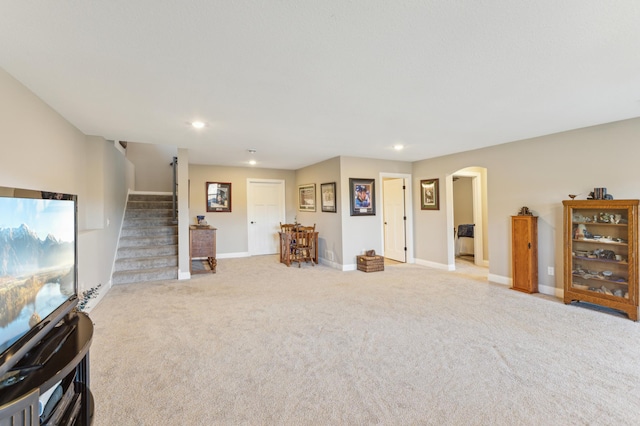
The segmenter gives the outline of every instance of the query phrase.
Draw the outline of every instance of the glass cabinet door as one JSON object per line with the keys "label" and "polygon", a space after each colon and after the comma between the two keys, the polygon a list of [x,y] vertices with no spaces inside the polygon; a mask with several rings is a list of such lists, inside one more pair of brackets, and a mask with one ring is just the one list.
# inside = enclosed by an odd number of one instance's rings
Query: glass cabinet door
{"label": "glass cabinet door", "polygon": [[570,208],[571,231],[570,239],[571,261],[571,289],[602,294],[616,298],[629,299],[629,276],[630,272],[629,263],[630,254],[629,247],[629,230],[630,210],[626,208],[574,208]]}

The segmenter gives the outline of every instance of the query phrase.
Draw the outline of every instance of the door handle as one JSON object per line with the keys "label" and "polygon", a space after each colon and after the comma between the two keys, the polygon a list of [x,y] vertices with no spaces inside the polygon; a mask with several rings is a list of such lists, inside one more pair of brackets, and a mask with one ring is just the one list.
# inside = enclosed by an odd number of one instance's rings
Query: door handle
{"label": "door handle", "polygon": [[530,241],[528,244],[528,248],[531,249],[531,244]]}
{"label": "door handle", "polygon": [[255,222],[253,221],[249,222],[252,224],[255,224]]}

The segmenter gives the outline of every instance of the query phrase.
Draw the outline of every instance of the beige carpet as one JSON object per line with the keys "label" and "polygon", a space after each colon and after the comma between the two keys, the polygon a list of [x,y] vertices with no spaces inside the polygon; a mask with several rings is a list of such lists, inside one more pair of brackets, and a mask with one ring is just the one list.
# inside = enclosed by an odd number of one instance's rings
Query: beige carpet
{"label": "beige carpet", "polygon": [[115,286],[90,314],[96,325],[91,354],[91,387],[96,402],[95,425],[408,425],[561,425],[638,424],[640,418],[640,324],[604,311],[565,305],[552,297],[523,294],[465,273],[451,273],[408,264],[388,265],[383,273],[341,272],[322,266],[289,267],[279,264],[276,256],[218,260],[218,274],[198,276],[189,281]]}

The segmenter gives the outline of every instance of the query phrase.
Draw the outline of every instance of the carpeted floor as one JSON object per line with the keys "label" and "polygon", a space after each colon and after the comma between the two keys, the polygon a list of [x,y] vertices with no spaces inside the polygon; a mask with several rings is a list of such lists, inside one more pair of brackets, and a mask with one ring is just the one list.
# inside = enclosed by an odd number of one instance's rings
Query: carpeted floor
{"label": "carpeted floor", "polygon": [[91,353],[91,388],[96,401],[95,425],[327,425],[414,424],[437,425],[561,425],[636,424],[640,415],[640,325],[618,315],[566,304],[548,296],[523,294],[488,282],[478,274],[441,271],[409,264],[386,265],[382,273],[340,272],[321,265],[286,268],[275,255],[237,259],[219,259],[217,274],[201,275],[187,281],[115,286],[90,314],[96,325]]}

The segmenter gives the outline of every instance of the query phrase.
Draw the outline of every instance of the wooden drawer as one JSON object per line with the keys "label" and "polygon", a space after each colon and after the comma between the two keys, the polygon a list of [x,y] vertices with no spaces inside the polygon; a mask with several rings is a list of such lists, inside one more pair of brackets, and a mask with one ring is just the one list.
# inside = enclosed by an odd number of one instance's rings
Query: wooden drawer
{"label": "wooden drawer", "polygon": [[215,257],[215,234],[213,229],[195,229],[191,231],[191,257]]}

